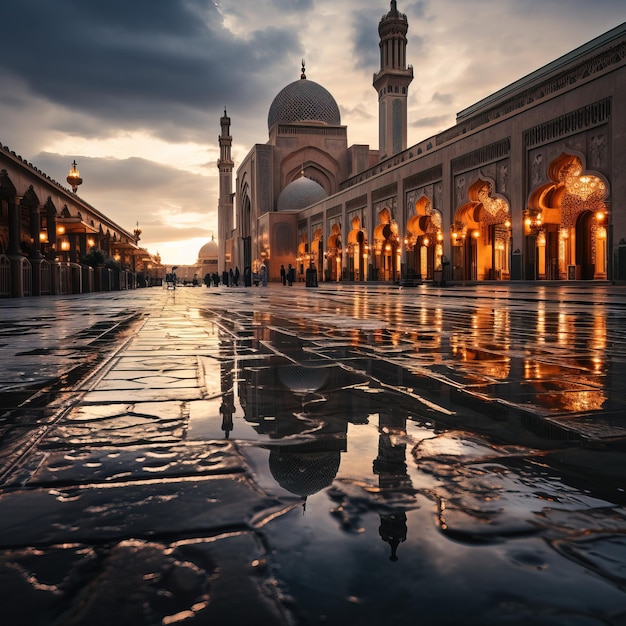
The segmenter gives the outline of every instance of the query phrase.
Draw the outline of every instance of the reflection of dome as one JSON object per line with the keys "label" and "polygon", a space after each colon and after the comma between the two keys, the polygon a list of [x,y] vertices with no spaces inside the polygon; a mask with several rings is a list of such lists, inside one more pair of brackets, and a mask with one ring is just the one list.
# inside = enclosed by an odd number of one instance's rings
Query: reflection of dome
{"label": "reflection of dome", "polygon": [[300,210],[326,197],[327,194],[323,187],[316,182],[304,176],[302,176],[287,185],[281,192],[277,201],[277,211]]}
{"label": "reflection of dome", "polygon": [[337,474],[340,464],[340,451],[312,452],[280,452],[272,449],[269,458],[269,468],[274,478],[281,487],[298,496],[305,497],[318,492],[331,484]]}
{"label": "reflection of dome", "polygon": [[290,124],[298,122],[314,122],[337,126],[341,124],[339,108],[332,95],[323,87],[315,82],[302,78],[283,88],[275,98],[271,105],[268,116],[268,128],[270,129],[276,124]]}
{"label": "reflection of dome", "polygon": [[283,385],[295,393],[308,393],[318,391],[327,383],[329,375],[327,367],[308,367],[297,365],[291,365],[278,368],[278,378]]}
{"label": "reflection of dome", "polygon": [[218,256],[218,244],[213,239],[207,243],[203,245],[198,254],[198,259],[203,260],[201,259],[217,260]]}

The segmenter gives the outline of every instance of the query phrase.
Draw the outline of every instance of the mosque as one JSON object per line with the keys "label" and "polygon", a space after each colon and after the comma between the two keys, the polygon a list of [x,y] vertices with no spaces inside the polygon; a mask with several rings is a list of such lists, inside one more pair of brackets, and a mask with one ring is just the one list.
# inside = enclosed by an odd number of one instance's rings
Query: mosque
{"label": "mosque", "polygon": [[204,279],[207,274],[211,275],[218,272],[218,245],[213,237],[209,241],[202,246],[198,252],[197,258],[195,264],[189,265],[177,265],[175,272],[178,280],[187,283],[193,283],[194,279],[199,285],[203,284]]}
{"label": "mosque", "polygon": [[233,176],[231,120],[226,111],[221,119],[218,216],[219,271],[250,267],[254,273],[264,263],[270,280],[279,280],[280,266],[293,265],[300,280],[311,267],[323,281],[388,281],[410,284],[432,280],[474,281],[541,280],[626,281],[626,140],[626,22],[458,113],[455,126],[407,148],[407,99],[414,72],[406,57],[408,21],[394,1],[379,23],[380,70],[372,77],[379,104],[379,146],[349,145],[337,102],[325,88],[307,77],[304,61],[300,78],[284,87],[273,100],[268,113],[268,142],[252,146]]}

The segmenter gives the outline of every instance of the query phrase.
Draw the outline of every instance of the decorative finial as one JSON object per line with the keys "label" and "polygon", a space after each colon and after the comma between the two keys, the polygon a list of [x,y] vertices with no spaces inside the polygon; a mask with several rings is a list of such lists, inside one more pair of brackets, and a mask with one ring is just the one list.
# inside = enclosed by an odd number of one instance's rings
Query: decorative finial
{"label": "decorative finial", "polygon": [[301,79],[306,79],[305,68],[305,62],[304,57],[301,62],[302,66],[301,71]]}
{"label": "decorative finial", "polygon": [[76,193],[78,186],[82,184],[83,181],[77,168],[76,160],[74,160],[69,174],[66,179],[69,184],[71,185],[73,193]]}

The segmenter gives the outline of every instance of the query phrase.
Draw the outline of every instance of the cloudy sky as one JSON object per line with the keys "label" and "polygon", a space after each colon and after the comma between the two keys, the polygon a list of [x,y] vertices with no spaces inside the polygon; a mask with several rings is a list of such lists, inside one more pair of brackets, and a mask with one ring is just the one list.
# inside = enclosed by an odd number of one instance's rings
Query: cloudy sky
{"label": "cloudy sky", "polygon": [[[307,78],[325,86],[338,102],[350,142],[378,147],[377,102],[371,79],[379,64],[377,25],[389,8],[389,0],[20,0],[2,7],[3,51],[0,55],[0,141],[58,181],[64,181],[75,158],[84,181],[78,195],[130,231],[138,223],[143,232],[141,245],[161,254],[164,263],[193,263],[201,245],[217,233],[217,171],[219,120],[226,106],[232,121],[233,157],[237,166],[253,144],[267,142],[267,114],[274,96],[287,84],[299,79],[301,58],[305,58]],[[453,125],[457,112],[625,21],[624,0],[398,0],[398,7],[409,19],[407,56],[415,75],[409,94],[409,146]]]}

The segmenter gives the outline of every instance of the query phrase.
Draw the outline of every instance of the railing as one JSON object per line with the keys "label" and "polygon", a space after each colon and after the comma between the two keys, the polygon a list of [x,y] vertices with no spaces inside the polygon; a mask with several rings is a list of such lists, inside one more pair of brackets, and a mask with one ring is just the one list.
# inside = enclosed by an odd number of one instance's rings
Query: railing
{"label": "railing", "polygon": [[51,295],[51,266],[49,262],[45,259],[41,261],[40,268],[40,273],[41,295]]}
{"label": "railing", "polygon": [[[18,271],[18,277],[21,277],[21,293],[15,293],[17,297],[33,295],[33,271],[39,271],[39,295],[45,296],[53,294],[58,295],[65,295],[87,293],[98,291],[106,291],[129,290],[136,288],[136,278],[134,272],[115,270],[105,267],[92,268],[75,263],[61,262],[52,263],[44,258],[33,267],[28,258],[23,257],[13,261],[13,271]],[[12,262],[6,254],[0,254],[0,298],[12,297]]]}
{"label": "railing", "polygon": [[32,266],[29,260],[25,258],[21,258],[21,266],[23,289],[23,296],[32,296]]}
{"label": "railing", "polygon": [[10,297],[11,291],[10,266],[10,261],[8,257],[4,254],[0,254],[0,297]]}

